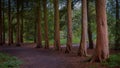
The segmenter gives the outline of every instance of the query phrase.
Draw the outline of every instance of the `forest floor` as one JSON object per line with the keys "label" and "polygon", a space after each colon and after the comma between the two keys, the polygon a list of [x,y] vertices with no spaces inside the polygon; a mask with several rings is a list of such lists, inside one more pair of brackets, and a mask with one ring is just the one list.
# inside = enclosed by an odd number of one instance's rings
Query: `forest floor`
{"label": "forest floor", "polygon": [[[35,48],[35,44],[24,44],[20,47],[10,46],[6,46],[0,47],[1,50],[0,51],[10,54],[10,55],[18,57],[19,59],[23,61],[23,64],[19,67],[22,68],[109,68],[105,66],[100,64],[101,63],[90,63],[85,61],[91,57],[83,57],[77,56],[77,54],[78,46],[76,45],[74,45],[72,52],[68,54],[65,54],[65,47],[63,46],[61,50],[62,51],[56,51],[52,48],[54,47],[52,47],[49,49],[40,48],[40,49]],[[94,50],[88,49],[88,54],[91,55],[93,54]],[[118,53],[119,51],[118,52],[111,50],[110,54],[111,53]]]}

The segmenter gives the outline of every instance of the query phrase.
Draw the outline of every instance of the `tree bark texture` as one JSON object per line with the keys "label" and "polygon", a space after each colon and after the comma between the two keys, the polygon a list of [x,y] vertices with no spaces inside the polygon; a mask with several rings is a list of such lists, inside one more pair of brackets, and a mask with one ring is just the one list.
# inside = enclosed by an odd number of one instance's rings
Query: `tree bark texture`
{"label": "tree bark texture", "polygon": [[37,31],[36,29],[37,33],[37,48],[41,48],[42,46],[42,39],[41,26],[41,9],[40,0],[37,5],[37,14],[36,12],[37,16],[36,14],[37,18],[36,17],[37,21]]}
{"label": "tree bark texture", "polygon": [[109,51],[108,40],[108,28],[107,23],[106,8],[106,0],[96,0],[96,16],[97,20],[96,18],[97,26],[97,37],[96,44],[95,53],[92,58],[91,62],[98,61],[98,62],[105,61],[107,58],[108,60],[109,55]]}
{"label": "tree bark texture", "polygon": [[12,29],[12,25],[11,14],[11,0],[8,0],[8,24],[9,28],[8,31],[8,45],[14,44],[13,43],[13,38],[12,31],[13,33]]}
{"label": "tree bark texture", "polygon": [[19,4],[19,0],[17,0],[17,28],[16,37],[17,39],[16,46],[21,46],[20,43],[20,14],[19,10],[20,6]]}
{"label": "tree bark texture", "polygon": [[22,0],[21,11],[21,19],[20,32],[20,42],[23,43],[24,42],[23,39],[23,35],[24,23],[24,1]]}
{"label": "tree bark texture", "polygon": [[67,17],[68,15],[67,24],[67,40],[66,49],[65,53],[69,53],[71,51],[72,43],[72,15],[71,4],[71,0],[67,0]]}
{"label": "tree bark texture", "polygon": [[49,48],[49,44],[48,31],[48,27],[47,14],[47,0],[43,0],[43,6],[44,18],[44,24],[45,28],[44,26],[45,31],[44,35],[45,34],[44,38],[45,36],[45,48],[48,49]]}
{"label": "tree bark texture", "polygon": [[81,39],[79,48],[78,53],[79,56],[87,56],[87,0],[82,0],[82,28]]}
{"label": "tree bark texture", "polygon": [[2,43],[5,44],[5,24],[4,19],[5,21],[4,16],[5,18],[4,11],[4,0],[1,1],[3,1],[2,8],[3,8],[2,15],[2,27],[3,25],[2,29],[3,33],[2,31]]}
{"label": "tree bark texture", "polygon": [[60,50],[60,29],[59,16],[59,0],[54,0],[54,31],[55,29],[54,36],[54,45],[56,50]]}

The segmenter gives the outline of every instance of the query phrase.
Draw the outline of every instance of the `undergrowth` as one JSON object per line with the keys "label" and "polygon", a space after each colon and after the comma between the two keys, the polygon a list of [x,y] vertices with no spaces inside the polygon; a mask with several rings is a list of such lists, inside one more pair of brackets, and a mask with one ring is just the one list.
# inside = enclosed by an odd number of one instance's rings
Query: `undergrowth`
{"label": "undergrowth", "polygon": [[120,67],[120,53],[118,54],[110,55],[110,56],[107,60],[107,61],[101,63],[104,65],[106,65],[110,67],[111,68]]}
{"label": "undergrowth", "polygon": [[22,61],[18,59],[18,58],[14,56],[10,56],[6,54],[0,52],[0,68],[20,68],[20,64],[22,64]]}

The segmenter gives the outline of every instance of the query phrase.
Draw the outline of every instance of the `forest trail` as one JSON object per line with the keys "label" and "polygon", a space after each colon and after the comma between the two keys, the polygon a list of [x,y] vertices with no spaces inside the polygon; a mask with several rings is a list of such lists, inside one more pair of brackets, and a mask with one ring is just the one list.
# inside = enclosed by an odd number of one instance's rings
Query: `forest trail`
{"label": "forest trail", "polygon": [[[63,47],[61,51],[55,51],[55,50],[51,48],[47,50],[48,49],[41,48],[43,49],[37,49],[30,46],[30,47],[28,46],[24,47],[26,46],[18,47],[13,47],[15,46],[11,47],[10,46],[8,47],[2,47],[2,50],[1,51],[9,54],[13,56],[16,56],[23,61],[23,63],[20,68],[89,68],[93,66],[87,67],[92,64],[88,63],[89,62],[83,62],[87,59],[85,57],[81,57],[77,56],[77,52],[76,54],[77,49],[76,48],[72,48],[75,50],[73,50],[74,52],[69,53],[71,54],[65,54],[64,51],[65,48]],[[99,64],[98,67],[96,68],[99,68]]]}

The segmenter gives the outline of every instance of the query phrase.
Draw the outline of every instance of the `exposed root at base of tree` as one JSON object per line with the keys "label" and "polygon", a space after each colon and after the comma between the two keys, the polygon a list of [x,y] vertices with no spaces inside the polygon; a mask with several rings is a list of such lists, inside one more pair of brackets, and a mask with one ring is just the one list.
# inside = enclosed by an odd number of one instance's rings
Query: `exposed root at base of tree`
{"label": "exposed root at base of tree", "polygon": [[66,47],[65,53],[70,53],[71,49],[69,45],[68,47]]}
{"label": "exposed root at base of tree", "polygon": [[85,56],[85,57],[89,56],[86,51],[78,51],[78,56]]}
{"label": "exposed root at base of tree", "polygon": [[66,53],[70,53],[70,50],[66,49],[65,52]]}
{"label": "exposed root at base of tree", "polygon": [[90,59],[89,60],[90,63],[97,62],[102,62],[107,60],[108,59],[103,59],[99,57],[93,57]]}
{"label": "exposed root at base of tree", "polygon": [[82,55],[81,53],[78,53],[78,56],[83,57],[81,56],[87,57],[91,57],[91,55],[86,54]]}

